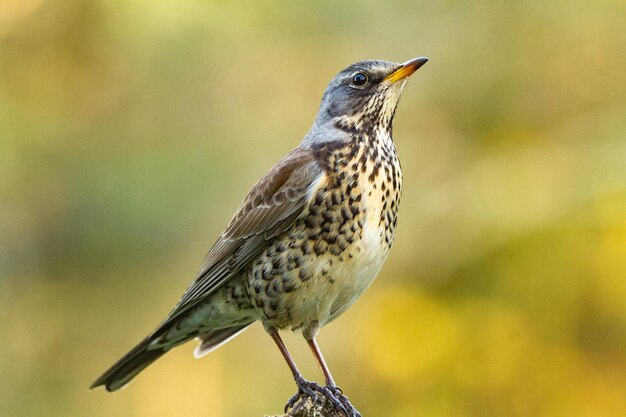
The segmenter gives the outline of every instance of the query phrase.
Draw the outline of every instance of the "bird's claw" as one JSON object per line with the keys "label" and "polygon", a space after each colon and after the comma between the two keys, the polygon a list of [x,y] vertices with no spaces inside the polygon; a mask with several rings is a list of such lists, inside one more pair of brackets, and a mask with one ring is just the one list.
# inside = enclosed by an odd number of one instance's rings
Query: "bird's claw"
{"label": "bird's claw", "polygon": [[340,388],[335,386],[322,386],[314,382],[309,381],[302,379],[295,380],[298,386],[298,392],[290,399],[285,407],[285,412],[291,409],[297,412],[306,402],[301,400],[308,397],[315,403],[318,401],[320,395],[324,397],[333,404],[333,406],[347,417],[361,417],[360,413],[353,406],[348,399],[342,392]]}
{"label": "bird's claw", "polygon": [[327,386],[326,389],[330,391],[333,395],[342,405],[344,410],[347,417],[361,417],[361,415],[354,407],[349,400],[347,396],[345,396],[340,388],[336,386]]}

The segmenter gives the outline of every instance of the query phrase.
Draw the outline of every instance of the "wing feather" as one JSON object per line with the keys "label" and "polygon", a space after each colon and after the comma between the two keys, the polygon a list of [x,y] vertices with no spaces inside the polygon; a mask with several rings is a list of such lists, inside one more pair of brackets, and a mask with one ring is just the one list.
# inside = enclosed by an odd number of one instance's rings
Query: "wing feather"
{"label": "wing feather", "polygon": [[313,187],[325,175],[315,160],[314,155],[310,150],[296,148],[259,180],[244,200],[231,221],[207,255],[196,277],[161,328],[172,322],[178,316],[196,305],[212,293],[227,280],[235,275],[263,250],[270,241],[288,228],[301,214],[307,203]]}

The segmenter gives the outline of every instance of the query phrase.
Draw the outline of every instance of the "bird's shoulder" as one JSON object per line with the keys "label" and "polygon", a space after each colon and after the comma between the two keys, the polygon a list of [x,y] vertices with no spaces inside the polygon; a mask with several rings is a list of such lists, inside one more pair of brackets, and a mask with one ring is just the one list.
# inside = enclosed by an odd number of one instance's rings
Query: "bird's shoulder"
{"label": "bird's shoulder", "polygon": [[260,179],[255,184],[245,198],[207,257],[209,261],[220,258],[220,244],[238,241],[260,235],[267,239],[272,237],[284,230],[285,224],[291,217],[299,215],[307,200],[313,185],[323,179],[325,175],[324,171],[317,158],[316,152],[310,148],[302,148],[298,147],[291,152],[281,160]]}

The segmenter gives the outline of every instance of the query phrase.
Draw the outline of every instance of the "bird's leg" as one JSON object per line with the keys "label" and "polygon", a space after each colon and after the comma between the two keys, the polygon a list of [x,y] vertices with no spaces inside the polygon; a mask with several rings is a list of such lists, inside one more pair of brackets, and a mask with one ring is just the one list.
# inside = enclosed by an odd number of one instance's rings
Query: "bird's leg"
{"label": "bird's leg", "polygon": [[304,380],[301,374],[282,340],[276,330],[271,330],[273,331],[268,332],[275,342],[281,352],[289,367],[297,384],[299,380]]}
{"label": "bird's leg", "polygon": [[277,345],[291,370],[295,381],[298,387],[298,392],[290,399],[285,407],[285,412],[290,409],[295,407],[294,411],[297,412],[300,407],[304,406],[305,402],[300,400],[304,397],[310,397],[314,403],[318,398],[318,394],[322,395],[332,402],[334,406],[346,415],[346,417],[361,416],[358,414],[351,414],[350,408],[346,409],[342,402],[336,398],[333,392],[329,389],[314,382],[308,381],[302,376],[281,338],[276,330],[272,330],[268,332]]}
{"label": "bird's leg", "polygon": [[285,413],[289,409],[293,407],[302,396],[302,394],[308,394],[315,401],[317,397],[316,393],[313,391],[309,392],[307,385],[309,382],[305,380],[296,365],[280,336],[276,330],[270,330],[269,333],[275,342],[293,374],[294,379],[298,387],[298,391],[288,402],[285,407]]}
{"label": "bird's leg", "polygon": [[336,387],[336,385],[323,356],[316,341],[315,337],[307,340],[307,342],[325,378],[325,382],[327,387],[332,388]]}
{"label": "bird's leg", "polygon": [[360,417],[360,413],[353,406],[345,395],[343,395],[342,390],[336,385],[314,336],[306,340],[324,376],[326,385],[325,387],[325,391],[333,395],[331,396],[325,395],[336,405],[337,403],[341,404],[340,410],[344,411],[347,417]]}

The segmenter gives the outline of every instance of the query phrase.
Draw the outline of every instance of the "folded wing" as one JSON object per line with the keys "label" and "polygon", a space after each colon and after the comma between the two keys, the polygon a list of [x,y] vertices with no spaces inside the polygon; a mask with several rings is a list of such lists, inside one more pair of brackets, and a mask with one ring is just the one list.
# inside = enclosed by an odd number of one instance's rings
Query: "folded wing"
{"label": "folded wing", "polygon": [[198,274],[164,324],[170,322],[202,301],[227,280],[235,275],[263,250],[272,239],[287,229],[302,213],[308,201],[313,185],[324,179],[324,173],[315,160],[312,151],[296,148],[261,178],[246,197],[226,229],[206,256]]}

